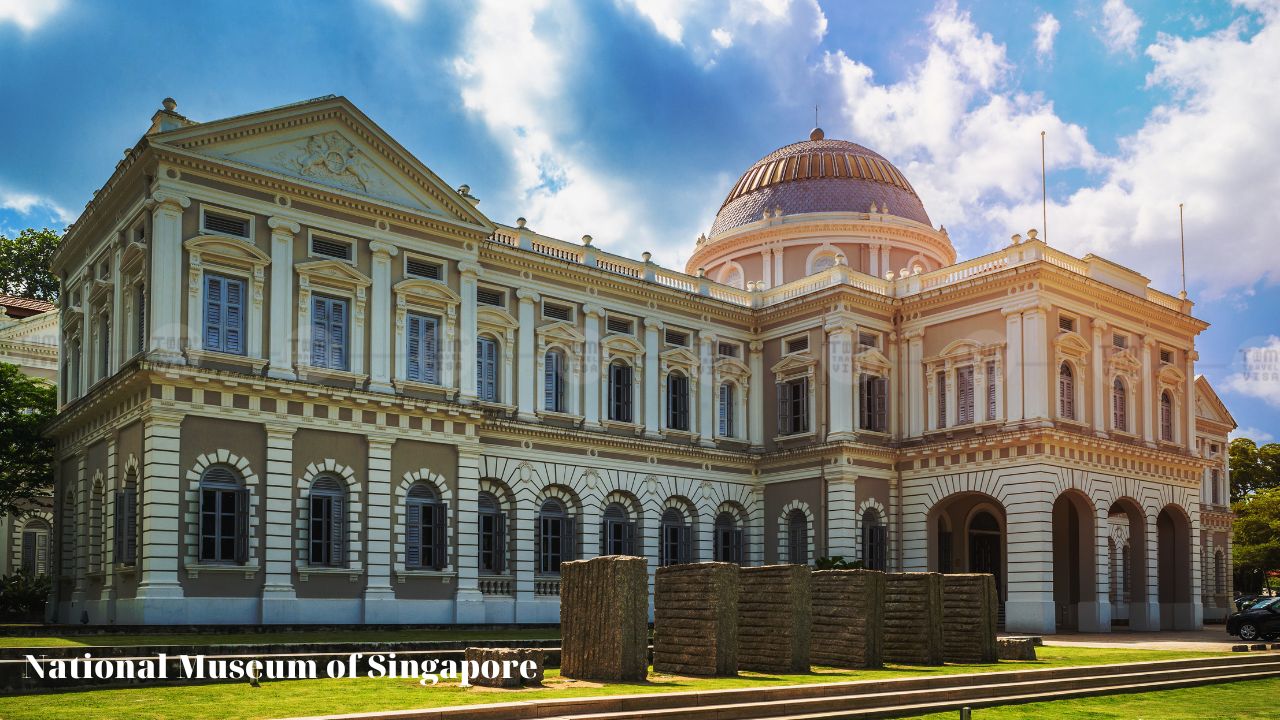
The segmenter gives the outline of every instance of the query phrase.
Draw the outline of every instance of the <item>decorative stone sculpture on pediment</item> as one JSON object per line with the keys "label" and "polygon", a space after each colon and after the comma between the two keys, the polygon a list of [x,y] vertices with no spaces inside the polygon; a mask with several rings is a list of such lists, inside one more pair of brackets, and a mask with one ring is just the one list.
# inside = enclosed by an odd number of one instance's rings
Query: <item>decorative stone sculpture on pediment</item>
{"label": "decorative stone sculpture on pediment", "polygon": [[337,131],[329,131],[295,142],[292,147],[277,154],[275,161],[285,168],[303,177],[314,179],[320,182],[363,192],[373,192],[382,181],[373,174],[373,165],[364,155],[362,151]]}

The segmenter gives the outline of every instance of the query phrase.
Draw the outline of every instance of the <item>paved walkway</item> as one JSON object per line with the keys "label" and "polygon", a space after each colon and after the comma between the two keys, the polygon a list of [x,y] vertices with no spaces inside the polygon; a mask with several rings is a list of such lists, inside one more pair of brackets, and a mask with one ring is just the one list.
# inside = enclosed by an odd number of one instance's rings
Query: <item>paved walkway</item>
{"label": "paved walkway", "polygon": [[1213,651],[1229,651],[1232,644],[1241,644],[1240,640],[1227,634],[1224,625],[1209,625],[1198,631],[1135,632],[1124,630],[1107,633],[1062,633],[1043,636],[1044,645],[1111,648],[1118,647],[1157,650]]}

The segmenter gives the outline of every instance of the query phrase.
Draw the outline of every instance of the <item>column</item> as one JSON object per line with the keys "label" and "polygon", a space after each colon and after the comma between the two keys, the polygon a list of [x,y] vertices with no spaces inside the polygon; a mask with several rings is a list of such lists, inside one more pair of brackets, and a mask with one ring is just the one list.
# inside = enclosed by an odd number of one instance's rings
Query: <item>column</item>
{"label": "column", "polygon": [[1048,381],[1049,375],[1047,325],[1047,314],[1044,307],[1038,306],[1023,312],[1023,352],[1024,378],[1023,401],[1026,419],[1049,419],[1049,400],[1052,395]]}
{"label": "column", "polygon": [[86,472],[86,456],[82,452],[77,459],[77,469],[73,511],[76,519],[75,524],[73,546],[74,557],[73,568],[73,585],[69,616],[65,621],[70,622],[80,622],[86,603],[87,574],[89,569],[89,499],[90,495],[89,482]]}
{"label": "column", "polygon": [[604,379],[600,365],[600,322],[603,311],[598,305],[587,305],[583,307],[584,317],[584,333],[585,339],[583,373],[584,421],[584,429],[598,431],[603,429],[601,422],[601,386]]}
{"label": "column", "polygon": [[182,211],[191,205],[190,198],[170,192],[161,191],[154,194],[151,199],[154,204],[149,288],[151,299],[147,309],[150,316],[149,352],[154,354],[154,359],[175,364],[186,364],[181,353],[183,326],[181,317],[184,278],[182,236]]}
{"label": "column", "polygon": [[973,378],[973,384],[974,416],[975,422],[986,422],[994,419],[987,416],[988,412],[987,396],[986,359],[979,353],[974,353]]}
{"label": "column", "polygon": [[519,300],[518,319],[517,378],[518,395],[517,414],[518,419],[528,422],[536,421],[535,403],[537,383],[536,376],[535,304],[540,300],[540,294],[524,287],[515,292]]}
{"label": "column", "polygon": [[272,217],[267,220],[271,231],[271,270],[269,356],[268,376],[279,379],[296,380],[293,364],[293,344],[294,340],[293,323],[293,271],[294,237],[300,230],[300,225],[295,221],[282,217]]}
{"label": "column", "polygon": [[1021,308],[1007,308],[1002,311],[1006,318],[1006,375],[1005,384],[1006,416],[1009,423],[1019,423],[1024,417],[1023,394],[1023,379],[1024,371],[1022,335],[1023,331],[1023,320]]}
{"label": "column", "polygon": [[368,437],[368,480],[367,485],[365,562],[367,579],[364,597],[364,623],[391,623],[399,621],[391,577],[392,559],[392,488],[391,463],[393,439],[380,437]]}
{"label": "column", "polygon": [[782,245],[778,245],[773,250],[773,278],[774,286],[779,286],[785,284],[783,257],[784,249]]}
{"label": "column", "polygon": [[[536,560],[533,542],[513,542],[515,552],[514,563],[510,574],[514,575],[515,611],[515,622],[520,623],[548,622],[548,618],[544,609],[538,607],[535,585],[536,573]],[[533,497],[516,498],[512,519],[514,528],[507,533],[510,538],[532,538],[536,536],[536,509]],[[557,610],[552,610],[551,620],[558,619]]]}
{"label": "column", "polygon": [[93,360],[94,348],[96,344],[95,333],[96,323],[93,318],[91,311],[92,304],[91,297],[93,284],[92,279],[92,267],[84,275],[81,292],[81,335],[79,373],[79,395],[84,396],[93,382],[95,367]]}
{"label": "column", "polygon": [[908,405],[905,411],[908,424],[908,436],[917,437],[923,434],[925,417],[929,409],[925,407],[923,356],[922,338],[924,333],[923,328],[906,332],[907,346],[907,360],[903,377],[908,386]]}
{"label": "column", "polygon": [[183,598],[184,593],[178,578],[178,559],[176,550],[179,546],[180,526],[184,516],[182,483],[183,475],[179,466],[180,434],[180,416],[160,414],[153,411],[151,415],[144,419],[142,473],[139,484],[142,497],[139,521],[140,539],[138,546],[137,622],[148,624],[180,624],[197,620],[186,616]]}
{"label": "column", "polygon": [[292,575],[294,547],[293,506],[294,483],[293,478],[293,428],[284,425],[266,424],[267,441],[264,498],[265,513],[264,584],[262,592],[262,623],[292,623],[300,621]]}
{"label": "column", "polygon": [[861,560],[858,550],[856,488],[856,475],[842,467],[834,471],[836,475],[828,477],[827,493],[828,499],[827,539],[828,545],[828,555],[842,557],[847,561]]}
{"label": "column", "polygon": [[[1195,396],[1195,373],[1194,364],[1198,357],[1198,352],[1191,348],[1186,351],[1185,372],[1185,397],[1184,401],[1185,427],[1184,442],[1189,452],[1194,455],[1195,451],[1196,425],[1195,414],[1196,401]],[[1224,447],[1223,452],[1227,452]]]}
{"label": "column", "polygon": [[880,266],[880,277],[892,270],[890,258],[890,247],[887,243],[880,246],[881,259]]}
{"label": "column", "polygon": [[1100,436],[1107,436],[1107,411],[1108,385],[1105,374],[1103,354],[1103,338],[1108,325],[1104,321],[1095,319],[1092,323],[1091,378],[1094,433]]}
{"label": "column", "polygon": [[[947,360],[944,365],[942,376],[942,382],[935,390],[945,398],[945,427],[952,428],[958,424],[958,417],[959,395],[957,388],[956,370],[951,361]],[[931,401],[931,405],[936,405],[936,396]]]}
{"label": "column", "polygon": [[[391,258],[398,254],[398,248],[388,243],[373,241],[369,246],[372,253],[370,319],[370,379],[369,390],[377,392],[393,393],[394,389],[391,383],[391,360],[394,353],[391,334],[392,320],[391,300],[392,296],[391,267]],[[447,348],[440,354],[445,363],[450,361]],[[474,292],[471,298],[474,303]]]}
{"label": "column", "polygon": [[1145,335],[1140,344],[1141,366],[1140,394],[1141,400],[1140,409],[1144,442],[1149,445],[1154,445],[1154,429],[1153,416],[1155,383],[1154,378],[1152,355],[1155,350],[1155,342],[1153,338]]}
{"label": "column", "polygon": [[764,413],[764,389],[763,343],[757,340],[749,342],[749,396],[746,404],[747,414],[748,439],[752,450],[761,450],[764,446],[763,427]]}
{"label": "column", "polygon": [[868,247],[868,273],[873,276],[879,277],[881,275],[880,264],[881,255],[880,250],[882,246],[878,244],[870,244]]}
{"label": "column", "polygon": [[458,353],[461,401],[465,403],[474,402],[478,396],[478,374],[476,348],[477,336],[477,320],[476,285],[482,268],[476,263],[470,262],[459,263],[461,301],[459,313],[459,349]]}
{"label": "column", "polygon": [[713,335],[703,334],[700,341],[700,353],[698,387],[698,412],[700,443],[703,447],[715,447],[714,437],[717,430],[717,418],[718,388],[714,380],[714,364],[717,338]]}
{"label": "column", "polygon": [[1094,522],[1095,534],[1093,543],[1094,561],[1095,593],[1091,599],[1082,594],[1078,608],[1078,619],[1079,629],[1083,632],[1111,632],[1110,579],[1110,559],[1108,542],[1110,533],[1108,507],[1094,507]]}
{"label": "column", "polygon": [[902,438],[903,432],[899,424],[899,410],[902,403],[901,394],[901,380],[903,373],[898,364],[900,355],[899,348],[901,340],[897,333],[889,332],[886,337],[887,358],[889,362],[890,370],[888,379],[887,400],[888,404],[887,413],[887,431],[892,439]]}
{"label": "column", "polygon": [[661,322],[655,319],[646,319],[644,344],[645,348],[644,391],[644,417],[645,437],[652,439],[661,439],[660,428],[660,386],[661,366],[660,353],[661,347],[660,340]]}
{"label": "column", "polygon": [[478,571],[477,516],[470,508],[475,508],[479,491],[480,465],[480,454],[478,448],[458,447],[458,491],[456,501],[449,509],[451,517],[449,521],[457,530],[450,535],[455,545],[456,568],[458,583],[455,599],[455,622],[461,624],[479,624],[485,622],[484,601],[478,586]]}
{"label": "column", "polygon": [[[1007,515],[1008,583],[1006,610],[1006,627],[1009,632],[1042,634],[1056,632],[1056,604],[1053,597],[1053,538],[1051,521],[1053,500],[1051,491],[1044,490],[1037,492],[1026,492],[1012,496],[1006,504]],[[1022,476],[1028,488],[1040,486],[1052,487],[1056,477],[1049,472],[1037,472]]]}
{"label": "column", "polygon": [[108,364],[109,372],[113,373],[120,368],[121,362],[128,354],[127,322],[124,317],[123,280],[120,266],[123,253],[124,242],[122,233],[118,233],[113,255],[112,270],[112,301],[110,327],[111,336],[108,344],[110,353]]}
{"label": "column", "polygon": [[828,405],[829,422],[827,440],[832,441],[853,439],[857,397],[853,389],[853,344],[857,326],[849,318],[835,317],[827,322],[825,328],[828,334]]}
{"label": "column", "polygon": [[772,251],[767,249],[761,251],[761,260],[762,274],[761,276],[764,287],[768,288],[773,286],[773,274]]}

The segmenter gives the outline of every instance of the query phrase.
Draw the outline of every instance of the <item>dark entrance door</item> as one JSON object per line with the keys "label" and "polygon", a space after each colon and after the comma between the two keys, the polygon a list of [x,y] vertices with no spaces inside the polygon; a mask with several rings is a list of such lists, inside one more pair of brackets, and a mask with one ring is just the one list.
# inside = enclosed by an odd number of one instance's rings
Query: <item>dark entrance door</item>
{"label": "dark entrance door", "polygon": [[1003,606],[1002,549],[1002,538],[998,522],[990,513],[981,512],[971,520],[969,531],[969,573],[989,573],[994,576],[997,589],[997,596]]}

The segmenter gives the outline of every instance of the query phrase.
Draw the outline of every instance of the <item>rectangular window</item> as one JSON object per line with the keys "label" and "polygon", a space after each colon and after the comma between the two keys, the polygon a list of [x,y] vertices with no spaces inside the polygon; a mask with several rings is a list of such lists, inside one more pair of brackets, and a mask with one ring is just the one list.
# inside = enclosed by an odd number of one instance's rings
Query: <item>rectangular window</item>
{"label": "rectangular window", "polygon": [[986,392],[987,415],[986,416],[987,420],[995,420],[997,416],[996,370],[996,365],[994,361],[988,361],[985,366],[986,378],[985,386]]}
{"label": "rectangular window", "polygon": [[563,355],[557,351],[547,352],[544,359],[544,410],[552,412],[564,412],[564,380]]}
{"label": "rectangular window", "polygon": [[780,435],[806,434],[809,430],[808,394],[808,377],[786,381],[778,385],[778,397],[779,407],[778,414]]}
{"label": "rectangular window", "polygon": [[602,524],[601,555],[634,555],[634,539],[636,527],[634,522],[623,519],[606,518]]}
{"label": "rectangular window", "polygon": [[348,332],[348,302],[343,299],[314,295],[312,299],[311,336],[311,366],[345,371],[349,369]]}
{"label": "rectangular window", "polygon": [[946,427],[947,390],[946,375],[944,371],[938,371],[935,376],[936,400],[936,410],[937,414],[936,429],[942,429]]}
{"label": "rectangular window", "polygon": [[809,350],[809,338],[807,334],[799,337],[792,338],[785,341],[785,353],[788,354],[803,352]]}
{"label": "rectangular window", "polygon": [[344,497],[334,494],[317,494],[310,496],[310,564],[317,566],[340,566],[344,564],[345,546],[344,539],[345,518]]}
{"label": "rectangular window", "polygon": [[477,287],[476,294],[476,300],[479,305],[483,305],[497,307],[505,307],[505,302],[506,296],[505,292],[485,287]]}
{"label": "rectangular window", "polygon": [[131,486],[126,489],[115,493],[114,522],[114,554],[115,562],[124,565],[132,565],[136,563],[137,511],[136,489]]}
{"label": "rectangular window", "polygon": [[1174,356],[1172,350],[1165,348],[1161,348],[1159,354],[1161,364],[1170,365],[1174,363]]}
{"label": "rectangular window", "polygon": [[406,376],[408,380],[432,384],[439,384],[439,359],[438,355],[439,341],[439,321],[436,317],[412,313],[406,315]]}
{"label": "rectangular window", "polygon": [[352,245],[344,241],[323,236],[313,235],[311,239],[311,255],[337,259],[350,262],[352,258]]}
{"label": "rectangular window", "polygon": [[542,313],[544,318],[559,321],[573,321],[573,310],[570,306],[557,304],[544,301]]}
{"label": "rectangular window", "polygon": [[668,396],[667,400],[668,420],[667,426],[670,430],[689,431],[689,385],[688,378],[681,374],[670,374],[668,378]]}
{"label": "rectangular window", "polygon": [[1124,349],[1128,347],[1128,336],[1123,334],[1115,333],[1112,339],[1113,346],[1117,348]]}
{"label": "rectangular window", "polygon": [[965,366],[957,369],[956,373],[957,381],[957,407],[958,415],[957,420],[958,424],[969,424],[974,422],[974,375],[973,366]]}
{"label": "rectangular window", "polygon": [[245,558],[243,538],[247,538],[247,493],[242,489],[220,488],[201,489],[201,528],[200,561],[214,563],[243,563]]}
{"label": "rectangular window", "polygon": [[244,311],[245,283],[243,279],[224,276],[212,273],[205,273],[204,349],[238,355],[245,355],[244,329],[245,319]]}
{"label": "rectangular window", "polygon": [[405,541],[405,564],[408,569],[419,570],[426,569],[441,570],[448,566],[446,529],[447,525],[446,515],[447,507],[444,503],[425,501],[411,498],[406,502]]}
{"label": "rectangular window", "polygon": [[538,574],[559,574],[561,562],[573,561],[576,544],[575,524],[573,518],[557,514],[541,514],[538,521],[537,554],[539,559]]}
{"label": "rectangular window", "polygon": [[1062,332],[1074,332],[1076,329],[1076,321],[1074,317],[1059,313],[1059,330]]}
{"label": "rectangular window", "polygon": [[27,575],[33,577],[48,575],[48,547],[49,533],[44,530],[26,530],[22,533],[21,564],[22,571]]}
{"label": "rectangular window", "polygon": [[498,367],[497,342],[491,338],[482,337],[477,339],[477,390],[480,401],[489,402],[499,402],[498,393]]}
{"label": "rectangular window", "polygon": [[622,362],[615,362],[609,366],[609,420],[628,423],[633,422],[633,371],[631,367]]}
{"label": "rectangular window", "polygon": [[724,437],[736,437],[736,404],[734,388],[730,383],[724,383],[720,385],[719,398],[719,436]]}
{"label": "rectangular window", "polygon": [[665,331],[665,341],[667,345],[686,347],[689,345],[689,333],[669,329]]}
{"label": "rectangular window", "polygon": [[610,315],[606,320],[606,329],[608,333],[634,335],[634,320]]}
{"label": "rectangular window", "polygon": [[249,219],[228,214],[205,210],[203,214],[203,231],[213,233],[227,235],[248,239],[251,233],[251,223]]}
{"label": "rectangular window", "polygon": [[443,276],[443,264],[418,257],[405,255],[405,272],[407,276],[433,280],[441,280]]}
{"label": "rectangular window", "polygon": [[875,376],[864,373],[860,375],[859,392],[860,429],[876,432],[887,432],[887,378]]}

